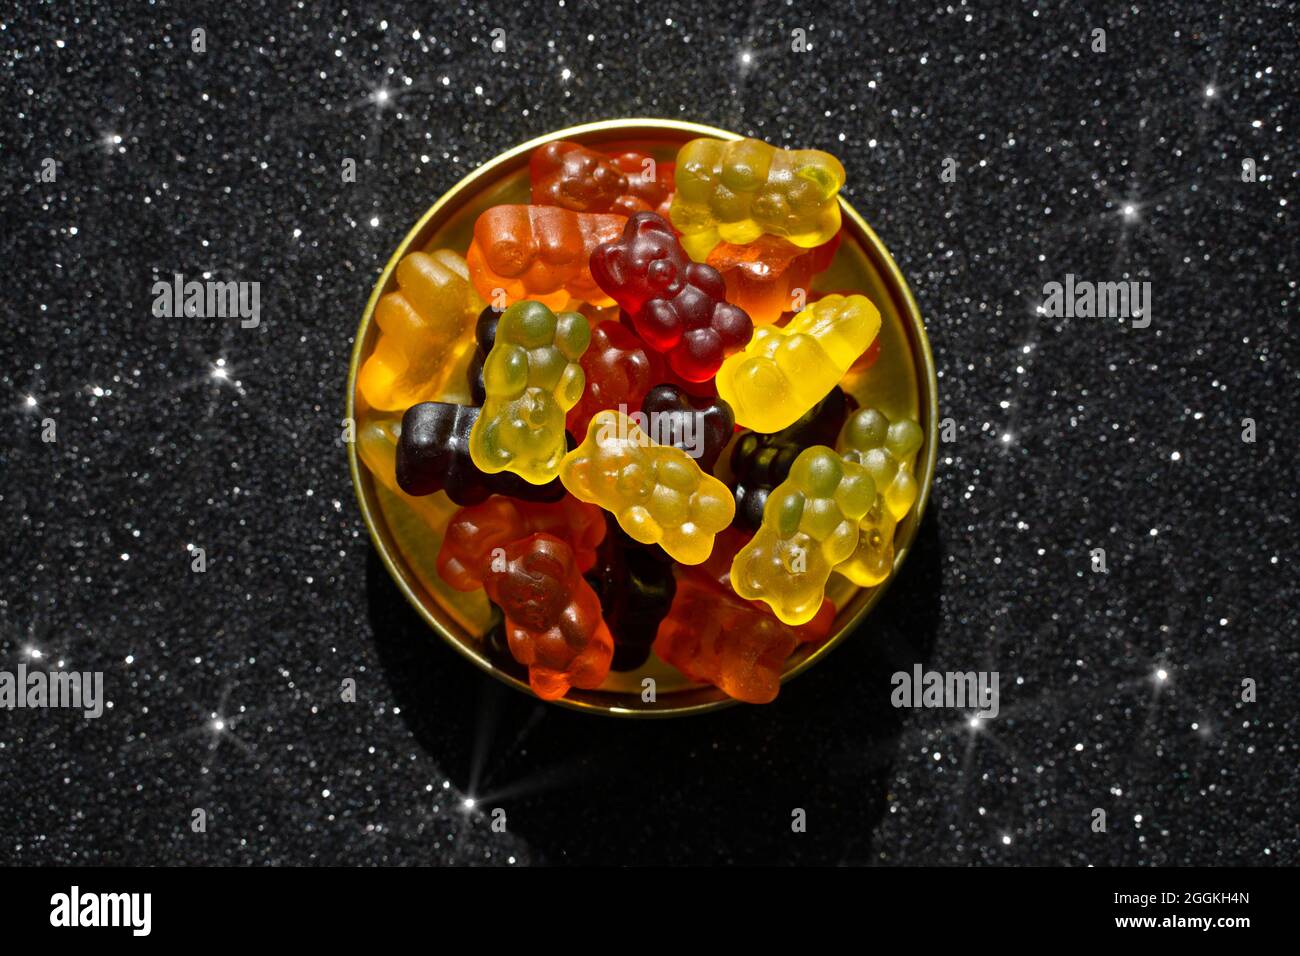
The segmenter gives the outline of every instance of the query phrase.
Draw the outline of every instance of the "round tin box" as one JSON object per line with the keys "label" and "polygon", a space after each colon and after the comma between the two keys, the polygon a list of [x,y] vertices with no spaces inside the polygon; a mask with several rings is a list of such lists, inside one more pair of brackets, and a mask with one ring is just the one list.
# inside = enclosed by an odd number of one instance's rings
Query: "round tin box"
{"label": "round tin box", "polygon": [[[826,590],[838,609],[830,639],[817,646],[803,645],[786,661],[783,684],[817,663],[861,625],[904,563],[925,511],[933,481],[937,447],[937,381],[930,347],[914,297],[885,246],[859,214],[841,197],[843,241],[830,268],[815,278],[814,289],[851,290],[867,295],[881,311],[881,356],[867,372],[848,374],[840,385],[862,404],[877,407],[892,419],[905,416],[919,421],[925,438],[913,468],[920,491],[912,512],[896,527],[894,573],[877,587],[861,588],[836,575]],[[536,147],[561,138],[605,151],[637,150],[669,163],[683,143],[702,136],[733,140],[739,135],[695,123],[655,119],[624,119],[592,123],[558,131],[522,144],[490,160],[455,185],[426,211],[392,254],[370,297],[356,334],[347,381],[346,416],[357,422],[356,377],[378,334],[372,317],[379,298],[396,287],[394,272],[399,261],[411,251],[449,248],[465,254],[477,216],[491,205],[529,202],[529,156]],[[375,480],[352,442],[347,445],[350,469],[360,508],[378,554],[402,594],[435,632],[475,665],[529,695],[526,671],[505,654],[494,652],[486,637],[495,615],[482,593],[465,594],[448,588],[439,578],[434,563],[446,522],[455,509],[441,494],[425,499],[408,499]],[[556,704],[584,712],[625,717],[666,717],[705,713],[737,703],[714,687],[691,682],[653,656],[642,668],[614,673],[596,690],[573,689]],[[643,700],[643,678],[655,678],[655,700]],[[453,385],[442,400],[468,401]]]}

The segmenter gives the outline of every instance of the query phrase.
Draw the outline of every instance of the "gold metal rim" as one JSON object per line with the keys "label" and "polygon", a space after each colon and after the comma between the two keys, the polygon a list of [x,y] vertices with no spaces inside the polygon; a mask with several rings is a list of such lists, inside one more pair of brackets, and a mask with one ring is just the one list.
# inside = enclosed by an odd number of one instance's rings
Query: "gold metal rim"
{"label": "gold metal rim", "polygon": [[[913,511],[896,530],[894,567],[889,577],[877,587],[858,591],[857,608],[827,641],[782,675],[783,685],[825,657],[862,623],[897,576],[912,546],[929,501],[937,458],[938,419],[937,380],[933,356],[917,303],[904,276],[875,232],[842,196],[839,201],[844,219],[887,285],[905,325],[915,359],[919,361],[917,379],[922,391],[918,401],[926,442],[917,475],[920,491]],[[549,133],[512,148],[481,165],[445,192],[408,232],[386,264],[368,300],[356,333],[349,366],[345,407],[348,421],[355,421],[355,386],[376,304],[391,284],[396,266],[423,234],[430,222],[460,198],[542,144],[558,139],[585,141],[613,132],[630,139],[672,131],[729,140],[743,139],[739,134],[702,124],[670,119],[637,118],[593,122]],[[380,512],[372,478],[360,462],[354,441],[346,444],[350,472],[360,511],[382,563],[408,602],[433,630],[468,660],[500,680],[534,697],[528,684],[497,668],[490,660],[458,639],[430,612],[417,590],[419,585],[398,554]],[[581,712],[615,717],[662,718],[701,714],[734,706],[737,702],[718,691],[717,698],[700,703],[643,710],[566,697],[552,703]]]}

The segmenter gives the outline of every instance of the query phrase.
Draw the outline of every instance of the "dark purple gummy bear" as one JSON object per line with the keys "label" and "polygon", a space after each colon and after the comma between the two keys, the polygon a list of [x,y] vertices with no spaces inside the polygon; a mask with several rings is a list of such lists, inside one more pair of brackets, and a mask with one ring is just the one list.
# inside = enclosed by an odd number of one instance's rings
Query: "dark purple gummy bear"
{"label": "dark purple gummy bear", "polygon": [[718,458],[733,434],[735,421],[729,405],[720,398],[705,398],[690,396],[679,385],[661,384],[650,390],[643,401],[641,410],[647,417],[646,429],[656,443],[676,447],[694,456],[701,469],[711,474]]}
{"label": "dark purple gummy bear", "polygon": [[660,623],[671,608],[676,588],[672,562],[659,560],[651,551],[632,542],[632,548],[624,545],[632,540],[616,533],[617,523],[607,519],[608,532],[598,550],[596,564],[584,575],[600,599],[603,615],[616,644],[611,669],[618,671],[634,670],[647,660]]}
{"label": "dark purple gummy bear", "polygon": [[535,485],[510,472],[486,474],[475,466],[469,453],[469,436],[480,411],[479,407],[437,402],[425,402],[411,406],[403,416],[396,457],[396,479],[403,491],[412,496],[424,496],[443,490],[456,505],[465,506],[477,504],[494,494],[541,502],[552,502],[564,497],[565,491],[558,478],[544,485]]}
{"label": "dark purple gummy bear", "polygon": [[748,432],[740,437],[733,448],[730,463],[735,482],[733,489],[736,503],[735,526],[757,531],[762,522],[763,511],[770,492],[786,478],[794,461],[804,449],[816,445],[834,446],[842,426],[849,412],[858,406],[856,401],[837,386],[825,398],[785,429],[771,434]]}

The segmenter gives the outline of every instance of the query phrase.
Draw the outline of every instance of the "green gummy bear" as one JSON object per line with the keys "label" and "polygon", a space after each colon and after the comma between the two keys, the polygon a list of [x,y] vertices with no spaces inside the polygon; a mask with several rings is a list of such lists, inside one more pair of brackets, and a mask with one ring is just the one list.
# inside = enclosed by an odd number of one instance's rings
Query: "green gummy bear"
{"label": "green gummy bear", "polygon": [[590,330],[586,318],[575,312],[556,313],[540,302],[523,300],[509,307],[500,317],[493,346],[484,363],[483,376],[486,398],[470,436],[470,454],[475,465],[487,474],[508,470],[534,484],[545,484],[555,478],[566,450],[565,415],[582,397],[586,379],[578,360],[589,346]]}

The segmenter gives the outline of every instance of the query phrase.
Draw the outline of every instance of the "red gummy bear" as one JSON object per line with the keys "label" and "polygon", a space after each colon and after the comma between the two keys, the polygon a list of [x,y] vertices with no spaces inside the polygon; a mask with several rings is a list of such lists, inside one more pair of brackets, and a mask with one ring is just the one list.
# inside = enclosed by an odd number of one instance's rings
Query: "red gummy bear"
{"label": "red gummy bear", "polygon": [[735,554],[751,536],[733,527],[718,535],[710,558],[699,566],[678,569],[676,594],[670,611],[660,625],[653,648],[655,654],[690,679],[713,684],[733,698],[751,703],[768,703],[777,696],[786,660],[801,643],[821,643],[830,634],[836,607],[827,599],[813,620],[796,628],[779,621],[762,602],[742,600],[730,587],[729,570]]}
{"label": "red gummy bear", "polygon": [[563,538],[573,550],[577,567],[582,571],[590,569],[596,562],[596,549],[604,538],[606,527],[603,511],[597,506],[580,501],[566,494],[564,498],[552,503],[524,501],[495,495],[480,504],[459,509],[449,521],[437,559],[438,574],[453,588],[469,592],[482,586],[496,552],[532,534],[546,532]]}
{"label": "red gummy bear", "polygon": [[631,316],[636,332],[649,345],[666,356],[672,370],[690,382],[702,382],[713,377],[725,358],[746,346],[753,333],[753,324],[744,310],[727,302],[725,282],[715,268],[689,260],[668,222],[655,213],[643,212],[630,217],[620,238],[597,246],[590,259],[590,272],[598,287]]}
{"label": "red gummy bear", "polygon": [[576,143],[562,140],[549,143],[535,150],[529,160],[532,203],[562,207],[576,212],[593,213],[615,213],[628,216],[641,211],[656,211],[665,216],[670,205],[674,178],[674,163],[657,164],[646,154],[630,151],[611,157]]}
{"label": "red gummy bear", "polygon": [[[676,385],[692,396],[712,398],[716,398],[717,394],[716,383],[712,378],[699,382],[688,381],[672,370],[672,368],[661,363],[660,376],[661,383]],[[636,326],[629,313],[619,308],[618,313],[618,322],[640,341],[639,336],[636,332]],[[651,349],[649,354],[659,355]]]}
{"label": "red gummy bear", "polygon": [[612,157],[612,164],[627,176],[627,192],[615,202],[613,211],[630,217],[639,211],[654,211],[667,221],[674,189],[675,163],[655,163],[650,157],[640,152],[628,151]]}
{"label": "red gummy bear", "polygon": [[627,176],[605,156],[576,143],[560,140],[547,144],[533,151],[529,161],[532,203],[558,206],[578,212],[610,212],[617,198],[627,191]]}
{"label": "red gummy bear", "polygon": [[588,689],[598,687],[608,674],[613,654],[613,639],[603,619],[599,599],[581,573],[572,547],[552,534],[537,533],[505,546],[503,557],[490,562],[483,583],[488,597],[502,609],[508,646],[514,659],[529,668],[529,684],[537,695],[546,701],[563,697],[571,686]]}
{"label": "red gummy bear", "polygon": [[572,435],[585,437],[591,417],[601,410],[626,406],[626,415],[639,410],[645,397],[652,387],[661,380],[663,373],[662,362],[658,354],[646,347],[636,335],[618,322],[606,321],[592,327],[590,344],[579,360],[587,379],[582,399],[567,413],[566,428]]}

